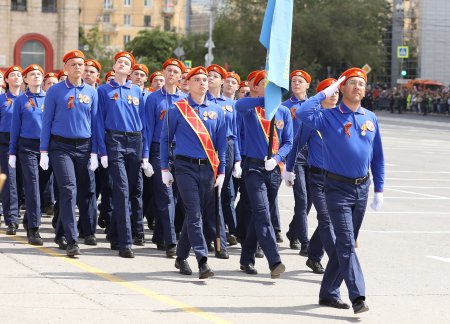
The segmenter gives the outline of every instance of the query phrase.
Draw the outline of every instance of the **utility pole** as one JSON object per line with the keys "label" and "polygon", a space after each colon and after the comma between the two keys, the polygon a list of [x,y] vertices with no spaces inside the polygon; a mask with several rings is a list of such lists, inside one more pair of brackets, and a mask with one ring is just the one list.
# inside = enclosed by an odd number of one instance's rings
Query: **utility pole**
{"label": "utility pole", "polygon": [[211,0],[210,16],[209,25],[209,37],[207,42],[204,46],[208,48],[208,52],[205,56],[205,66],[207,67],[213,63],[214,57],[212,51],[215,46],[212,39],[212,35],[214,22],[214,16],[217,10],[217,0]]}

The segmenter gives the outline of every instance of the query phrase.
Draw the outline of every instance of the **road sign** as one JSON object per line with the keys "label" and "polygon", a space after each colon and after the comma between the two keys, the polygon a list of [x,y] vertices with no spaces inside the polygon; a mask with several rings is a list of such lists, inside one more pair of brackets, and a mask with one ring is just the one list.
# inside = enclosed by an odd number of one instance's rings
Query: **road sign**
{"label": "road sign", "polygon": [[214,59],[214,56],[211,52],[210,56],[209,56],[208,52],[206,55],[205,53],[205,65],[208,66],[212,63]]}
{"label": "road sign", "polygon": [[362,68],[362,70],[364,70],[367,75],[371,70],[372,70],[369,64],[365,64]]}
{"label": "road sign", "polygon": [[174,50],[174,54],[179,58],[185,54],[184,49],[180,46],[179,46]]}
{"label": "road sign", "polygon": [[192,60],[184,60],[184,64],[186,68],[192,68]]}
{"label": "road sign", "polygon": [[215,48],[215,45],[211,38],[209,38],[204,47],[207,48],[209,48],[210,42],[211,44],[211,48]]}
{"label": "road sign", "polygon": [[401,58],[405,59],[409,58],[409,47],[407,46],[398,46],[397,49],[397,58]]}

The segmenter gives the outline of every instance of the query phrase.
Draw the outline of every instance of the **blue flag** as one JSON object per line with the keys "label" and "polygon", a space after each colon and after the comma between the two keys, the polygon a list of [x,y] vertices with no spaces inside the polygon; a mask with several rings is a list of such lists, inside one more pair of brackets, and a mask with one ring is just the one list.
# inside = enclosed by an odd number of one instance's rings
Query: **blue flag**
{"label": "blue flag", "polygon": [[290,56],[293,12],[293,0],[269,0],[267,6],[260,36],[260,42],[267,50],[266,64],[265,68],[266,72],[265,91],[265,115],[268,120],[272,119],[281,103],[282,95],[288,91],[289,87]]}

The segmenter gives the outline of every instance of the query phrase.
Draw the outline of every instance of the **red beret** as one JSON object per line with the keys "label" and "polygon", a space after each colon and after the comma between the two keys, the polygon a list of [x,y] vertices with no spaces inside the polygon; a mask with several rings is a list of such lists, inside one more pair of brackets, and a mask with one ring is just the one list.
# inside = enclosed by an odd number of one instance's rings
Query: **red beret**
{"label": "red beret", "polygon": [[85,60],[85,65],[92,66],[96,68],[99,73],[101,70],[101,65],[98,61],[90,59],[89,60]]}
{"label": "red beret", "polygon": [[203,74],[207,76],[208,74],[207,69],[205,67],[201,66],[196,66],[198,67],[191,68],[190,72],[186,75],[185,79],[188,80],[193,76],[199,74]]}
{"label": "red beret", "polygon": [[18,71],[22,73],[23,75],[23,71],[21,67],[17,65],[13,65],[9,67],[4,74],[4,78],[6,79],[10,73],[14,71]]}
{"label": "red beret", "polygon": [[327,88],[332,84],[336,82],[337,80],[333,78],[328,78],[323,80],[317,85],[316,89],[316,93],[318,93],[323,90]]}
{"label": "red beret", "polygon": [[227,71],[222,67],[216,64],[212,64],[206,68],[208,73],[212,71],[216,72],[221,75],[222,79],[226,79],[227,75]]}
{"label": "red beret", "polygon": [[254,78],[253,85],[256,86],[261,82],[259,81],[261,81],[265,79],[266,74],[265,70],[263,70],[259,71]]}
{"label": "red beret", "polygon": [[233,72],[227,72],[227,78],[231,78],[229,77],[236,79],[236,80],[238,83],[238,85],[241,81],[240,77],[237,73]]}
{"label": "red beret", "polygon": [[157,76],[163,76],[162,72],[160,71],[156,71],[152,73],[149,78],[149,82],[151,83],[153,79]]}
{"label": "red beret", "polygon": [[73,58],[82,58],[84,60],[85,58],[84,53],[78,50],[73,50],[66,53],[63,58],[63,63],[65,63],[69,60]]}
{"label": "red beret", "polygon": [[367,76],[364,70],[363,70],[359,68],[351,68],[343,72],[339,78],[345,76],[346,78],[343,83],[344,85],[349,78],[354,77],[359,77],[363,78],[367,83]]}
{"label": "red beret", "polygon": [[256,70],[251,72],[250,72],[247,78],[248,81],[251,81],[260,71],[261,70]]}
{"label": "red beret", "polygon": [[116,54],[115,53],[114,60],[116,61],[121,57],[123,57],[128,58],[131,62],[131,66],[135,65],[135,60],[134,56],[131,53],[123,51]]}
{"label": "red beret", "polygon": [[48,78],[53,77],[58,78],[58,75],[57,74],[53,72],[50,72],[46,74],[45,73],[44,80]]}
{"label": "red beret", "polygon": [[189,73],[191,69],[192,68],[185,68],[183,72],[184,73]]}
{"label": "red beret", "polygon": [[149,71],[146,65],[142,64],[135,64],[134,66],[133,64],[132,71],[139,70],[140,70],[146,73],[147,77],[149,73]]}
{"label": "red beret", "polygon": [[148,87],[145,89],[149,92],[154,92],[154,88],[152,87]]}
{"label": "red beret", "polygon": [[182,73],[185,69],[185,65],[180,60],[173,58],[169,58],[162,64],[162,66],[164,70],[167,66],[172,65],[176,66],[180,68]]}
{"label": "red beret", "polygon": [[62,70],[58,73],[57,78],[59,79],[63,76],[68,76],[68,72],[63,70]]}
{"label": "red beret", "polygon": [[249,81],[243,81],[239,83],[239,89],[243,87],[249,87]]}
{"label": "red beret", "polygon": [[107,72],[104,78],[104,80],[106,83],[111,76],[115,76],[115,72],[111,70],[112,71]]}
{"label": "red beret", "polygon": [[291,79],[295,76],[299,76],[303,78],[309,83],[311,82],[311,76],[306,72],[302,70],[296,70],[292,72],[291,71],[290,78]]}
{"label": "red beret", "polygon": [[43,76],[44,74],[44,72],[42,67],[36,64],[31,64],[33,65],[30,65],[22,71],[22,75],[24,76],[28,73],[32,71],[36,70],[40,71]]}

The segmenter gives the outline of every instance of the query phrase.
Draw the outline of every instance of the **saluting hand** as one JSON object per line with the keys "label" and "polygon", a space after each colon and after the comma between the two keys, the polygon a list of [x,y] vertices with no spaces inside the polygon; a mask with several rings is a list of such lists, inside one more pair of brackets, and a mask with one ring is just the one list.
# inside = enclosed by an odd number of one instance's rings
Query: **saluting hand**
{"label": "saluting hand", "polygon": [[8,159],[8,163],[11,168],[16,168],[16,156],[14,155],[10,155]]}
{"label": "saluting hand", "polygon": [[373,210],[377,211],[381,210],[381,209],[383,205],[383,192],[375,192],[372,203],[371,202],[370,206]]}
{"label": "saluting hand", "polygon": [[39,164],[42,169],[44,170],[48,170],[49,166],[49,160],[48,153],[46,152],[41,152],[40,155],[40,160]]}
{"label": "saluting hand", "polygon": [[346,78],[344,75],[343,77],[339,78],[336,82],[332,84],[328,87],[321,91],[321,92],[325,94],[326,98],[328,98],[332,96],[338,89],[340,85]]}

